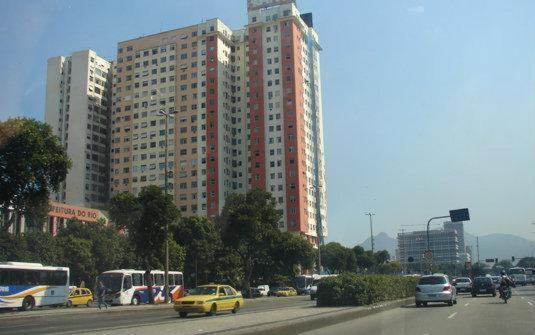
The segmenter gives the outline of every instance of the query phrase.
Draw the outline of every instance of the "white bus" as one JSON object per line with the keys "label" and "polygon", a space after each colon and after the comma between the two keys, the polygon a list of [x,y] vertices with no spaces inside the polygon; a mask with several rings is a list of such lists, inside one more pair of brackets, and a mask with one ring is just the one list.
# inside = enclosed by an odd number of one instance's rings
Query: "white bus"
{"label": "white bus", "polygon": [[[125,305],[129,304],[136,305],[149,302],[149,295],[147,283],[151,282],[153,284],[152,289],[153,293],[152,296],[155,303],[160,303],[164,302],[163,290],[164,288],[164,271],[158,270],[151,271],[149,279],[145,274],[145,271],[141,270],[127,269],[104,271],[97,279],[97,284],[100,280],[109,292],[105,297],[106,302],[116,305]],[[183,276],[182,272],[173,271],[169,271],[169,280],[170,300],[174,301],[184,295]]]}
{"label": "white bus", "polygon": [[67,301],[69,290],[69,267],[45,266],[38,263],[10,262],[0,263],[0,308],[18,308],[21,310],[29,310],[37,306],[56,305],[64,305]]}
{"label": "white bus", "polygon": [[524,286],[527,282],[526,273],[525,269],[520,267],[513,267],[508,270],[508,275],[512,278],[513,278],[516,284],[516,285],[520,285]]}
{"label": "white bus", "polygon": [[529,284],[535,284],[535,268],[526,268],[526,282]]}

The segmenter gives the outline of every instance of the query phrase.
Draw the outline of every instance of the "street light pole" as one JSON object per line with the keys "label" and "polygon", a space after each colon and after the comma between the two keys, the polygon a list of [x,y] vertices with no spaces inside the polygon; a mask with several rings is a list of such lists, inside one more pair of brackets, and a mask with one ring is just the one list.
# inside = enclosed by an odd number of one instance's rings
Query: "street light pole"
{"label": "street light pole", "polygon": [[376,215],[374,214],[376,213],[367,212],[369,213],[365,213],[365,215],[369,216],[370,228],[371,247],[372,255],[374,252],[374,240],[373,233],[372,216]]}
{"label": "street light pole", "polygon": [[[165,146],[164,171],[165,175],[164,179],[165,183],[164,191],[165,197],[167,200],[168,190],[168,120],[174,113],[170,112],[166,112],[163,108],[158,111],[158,115],[165,117]],[[169,225],[166,220],[165,231],[165,260],[164,283],[164,299],[165,303],[169,303],[169,243],[168,239],[169,229]]]}

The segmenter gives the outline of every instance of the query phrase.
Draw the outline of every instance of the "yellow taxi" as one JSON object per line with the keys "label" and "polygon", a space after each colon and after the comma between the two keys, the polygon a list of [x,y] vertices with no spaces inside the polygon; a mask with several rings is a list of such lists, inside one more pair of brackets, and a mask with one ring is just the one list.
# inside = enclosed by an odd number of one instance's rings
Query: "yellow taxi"
{"label": "yellow taxi", "polygon": [[232,313],[237,313],[240,308],[244,306],[244,301],[242,295],[229,285],[223,285],[212,284],[208,285],[202,285],[188,291],[187,295],[177,300],[174,304],[174,310],[179,313],[179,317],[186,317],[190,313],[205,313],[209,316],[213,315],[220,311],[232,311]]}
{"label": "yellow taxi", "polygon": [[297,295],[297,291],[292,287],[283,287],[277,291],[277,296],[282,297],[292,296],[296,296]]}
{"label": "yellow taxi", "polygon": [[92,291],[86,288],[76,288],[71,290],[68,297],[67,306],[68,307],[76,306],[81,305],[87,305],[85,306],[91,307],[91,306],[93,302],[93,296]]}

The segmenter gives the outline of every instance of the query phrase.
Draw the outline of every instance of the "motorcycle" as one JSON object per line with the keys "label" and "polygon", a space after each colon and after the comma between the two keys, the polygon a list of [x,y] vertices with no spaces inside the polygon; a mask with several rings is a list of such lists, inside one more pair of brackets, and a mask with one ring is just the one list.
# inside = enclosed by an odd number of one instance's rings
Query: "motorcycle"
{"label": "motorcycle", "polygon": [[506,287],[504,292],[504,288],[500,288],[500,298],[504,300],[504,303],[508,304],[507,303],[508,300],[511,299],[512,293],[511,287]]}

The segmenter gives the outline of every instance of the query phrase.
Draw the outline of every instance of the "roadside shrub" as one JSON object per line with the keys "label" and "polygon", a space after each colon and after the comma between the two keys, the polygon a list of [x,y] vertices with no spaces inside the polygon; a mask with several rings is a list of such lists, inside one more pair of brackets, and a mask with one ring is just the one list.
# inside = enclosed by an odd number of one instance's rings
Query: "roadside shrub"
{"label": "roadside shrub", "polygon": [[418,279],[411,277],[406,277],[391,275],[361,275],[350,273],[345,273],[338,276],[323,278],[318,285],[317,300],[318,306],[352,306],[369,305],[379,302],[404,298],[408,297],[413,295]]}

